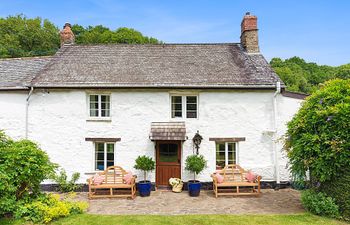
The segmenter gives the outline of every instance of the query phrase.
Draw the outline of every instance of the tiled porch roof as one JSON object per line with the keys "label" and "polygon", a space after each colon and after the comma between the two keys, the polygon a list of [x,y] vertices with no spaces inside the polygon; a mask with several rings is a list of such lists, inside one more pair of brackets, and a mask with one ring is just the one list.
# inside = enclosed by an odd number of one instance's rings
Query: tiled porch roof
{"label": "tiled porch roof", "polygon": [[151,125],[151,130],[149,138],[153,141],[156,140],[185,140],[187,139],[186,132],[185,122],[152,122]]}

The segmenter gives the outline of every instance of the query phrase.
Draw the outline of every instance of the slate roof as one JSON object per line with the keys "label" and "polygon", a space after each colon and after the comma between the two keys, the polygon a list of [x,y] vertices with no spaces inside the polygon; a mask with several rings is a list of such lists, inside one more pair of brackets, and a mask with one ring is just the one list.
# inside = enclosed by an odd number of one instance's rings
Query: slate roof
{"label": "slate roof", "polygon": [[27,89],[27,86],[30,86],[30,83],[34,77],[38,74],[49,61],[52,57],[32,57],[30,58],[24,58],[4,59],[0,59],[0,89]]}
{"label": "slate roof", "polygon": [[172,44],[150,45],[105,44],[91,45],[66,45],[59,50],[49,63],[32,82],[33,87],[70,87],[74,88],[107,87],[149,87],[182,88],[274,88],[276,83],[280,80],[261,54],[248,54],[242,49],[241,44],[232,44]]}

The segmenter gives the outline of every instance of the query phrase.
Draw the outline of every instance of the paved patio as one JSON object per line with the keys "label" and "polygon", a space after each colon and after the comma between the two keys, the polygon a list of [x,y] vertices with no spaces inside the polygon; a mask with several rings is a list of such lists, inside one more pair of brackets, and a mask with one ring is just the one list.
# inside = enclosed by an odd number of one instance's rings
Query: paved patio
{"label": "paved patio", "polygon": [[[90,206],[87,213],[96,214],[143,214],[166,215],[195,214],[287,214],[304,212],[300,200],[300,193],[292,189],[284,189],[277,191],[269,189],[263,189],[261,197],[234,197],[226,196],[215,198],[212,191],[202,191],[199,197],[189,197],[187,191],[180,193],[175,193],[168,191],[158,191],[152,192],[150,197],[138,197],[134,200],[126,199],[99,199],[89,200]],[[79,199],[87,199],[86,193],[80,193]]]}

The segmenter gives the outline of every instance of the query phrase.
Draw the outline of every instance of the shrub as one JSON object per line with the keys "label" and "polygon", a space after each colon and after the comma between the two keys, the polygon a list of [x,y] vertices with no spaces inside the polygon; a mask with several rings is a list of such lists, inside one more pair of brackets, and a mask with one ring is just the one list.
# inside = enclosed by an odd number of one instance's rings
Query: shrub
{"label": "shrub", "polygon": [[75,191],[82,188],[82,185],[80,184],[76,184],[80,177],[80,173],[77,172],[72,174],[71,178],[68,182],[68,178],[65,170],[63,169],[62,168],[59,172],[59,174],[55,174],[52,179],[58,184],[58,191],[63,192],[70,192]]}
{"label": "shrub", "polygon": [[291,171],[295,176],[305,178],[306,172],[310,170],[310,176],[314,182],[323,182],[332,179],[341,169],[350,167],[350,101],[350,79],[348,80],[333,80],[325,83],[323,87],[307,98],[299,111],[288,124],[286,145],[291,166]]}
{"label": "shrub", "polygon": [[350,220],[350,169],[348,168],[342,171],[335,177],[331,180],[323,183],[321,185],[320,190],[324,192],[329,196],[335,199],[336,204],[338,205],[343,218],[343,219],[348,220]]}
{"label": "shrub", "polygon": [[0,210],[0,215],[8,214],[12,214],[16,208],[17,202],[29,196],[29,193],[32,192],[32,195],[37,195],[40,190],[40,183],[45,179],[49,178],[54,172],[56,165],[50,162],[48,155],[43,151],[34,143],[28,140],[15,141],[7,137],[4,133],[0,131]]}
{"label": "shrub", "polygon": [[26,220],[31,221],[35,223],[44,222],[42,223],[47,223],[53,220],[75,214],[79,214],[84,212],[87,209],[88,205],[86,202],[77,202],[70,199],[65,199],[61,200],[60,195],[56,194],[51,194],[45,195],[45,194],[37,197],[21,204],[20,204],[15,213],[16,218],[23,218]]}
{"label": "shrub", "polygon": [[152,158],[145,155],[143,156],[138,156],[136,160],[135,159],[135,164],[134,168],[140,170],[142,170],[144,173],[144,181],[146,181],[146,172],[151,171],[155,169],[155,163],[153,159]]}
{"label": "shrub", "polygon": [[207,161],[205,160],[203,155],[191,155],[187,157],[186,160],[185,165],[186,163],[185,169],[193,173],[194,175],[194,180],[196,180],[196,175],[202,172],[206,166]]}
{"label": "shrub", "polygon": [[302,192],[302,196],[301,198],[303,206],[309,211],[314,214],[333,218],[339,218],[340,216],[339,212],[339,208],[336,204],[334,199],[330,197],[327,197],[324,193],[309,189]]}

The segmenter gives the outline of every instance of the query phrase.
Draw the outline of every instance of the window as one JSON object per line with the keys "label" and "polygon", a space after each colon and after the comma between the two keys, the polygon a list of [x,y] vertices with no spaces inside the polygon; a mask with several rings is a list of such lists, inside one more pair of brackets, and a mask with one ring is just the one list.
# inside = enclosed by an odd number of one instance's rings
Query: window
{"label": "window", "polygon": [[216,169],[222,169],[226,166],[224,165],[232,164],[236,164],[236,143],[223,142],[221,143],[216,143]]}
{"label": "window", "polygon": [[110,117],[110,95],[89,95],[89,116],[92,117]]}
{"label": "window", "polygon": [[107,167],[115,165],[114,164],[114,144],[112,143],[95,143],[95,170],[105,170]]}
{"label": "window", "polygon": [[171,96],[171,117],[174,118],[197,118],[197,96]]}

